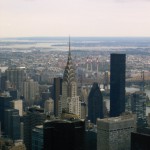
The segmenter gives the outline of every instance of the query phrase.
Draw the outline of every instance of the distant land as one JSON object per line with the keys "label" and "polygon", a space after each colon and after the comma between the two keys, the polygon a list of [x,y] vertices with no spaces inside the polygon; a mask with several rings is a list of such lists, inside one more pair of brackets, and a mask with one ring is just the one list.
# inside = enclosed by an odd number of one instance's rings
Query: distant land
{"label": "distant land", "polygon": [[[148,55],[146,54],[150,54],[150,37],[71,37],[71,47],[72,51],[114,51],[118,52],[120,51],[124,51],[125,53],[129,51],[142,53]],[[7,38],[0,38],[0,51],[34,51],[38,50],[47,51],[67,51],[68,49],[69,36],[67,37],[27,37]]]}

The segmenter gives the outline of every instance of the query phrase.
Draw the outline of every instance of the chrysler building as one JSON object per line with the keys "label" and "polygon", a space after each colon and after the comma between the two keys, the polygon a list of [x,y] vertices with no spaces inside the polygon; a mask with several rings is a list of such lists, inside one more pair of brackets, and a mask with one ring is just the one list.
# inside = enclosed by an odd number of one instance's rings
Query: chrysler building
{"label": "chrysler building", "polygon": [[70,44],[70,37],[69,40],[69,50],[67,64],[65,68],[64,75],[63,74],[62,90],[61,103],[62,103],[61,107],[62,105],[62,112],[72,113],[78,115],[80,117],[81,106],[81,102],[79,100],[79,96],[77,96],[77,83],[75,74],[75,70],[73,65],[71,57]]}

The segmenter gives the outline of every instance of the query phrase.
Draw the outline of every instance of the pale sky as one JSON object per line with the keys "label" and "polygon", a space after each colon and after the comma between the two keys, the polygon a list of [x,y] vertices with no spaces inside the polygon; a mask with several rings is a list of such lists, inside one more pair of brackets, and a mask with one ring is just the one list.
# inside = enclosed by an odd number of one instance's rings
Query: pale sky
{"label": "pale sky", "polygon": [[76,36],[124,36],[150,36],[150,0],[0,0],[0,37],[18,37],[41,36],[69,36],[67,35]]}

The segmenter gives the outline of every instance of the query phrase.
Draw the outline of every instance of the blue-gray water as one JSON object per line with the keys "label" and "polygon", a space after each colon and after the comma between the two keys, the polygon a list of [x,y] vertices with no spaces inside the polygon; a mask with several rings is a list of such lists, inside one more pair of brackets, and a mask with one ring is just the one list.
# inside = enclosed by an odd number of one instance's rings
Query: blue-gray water
{"label": "blue-gray water", "polygon": [[[132,92],[130,93],[135,92],[141,90],[138,88],[130,87],[126,87],[126,92]],[[110,107],[110,103],[109,100],[106,100],[106,104],[108,111]],[[150,114],[150,107],[146,107],[146,115],[147,117],[149,112]],[[150,90],[147,90],[146,88],[145,92],[148,96],[150,99]]]}

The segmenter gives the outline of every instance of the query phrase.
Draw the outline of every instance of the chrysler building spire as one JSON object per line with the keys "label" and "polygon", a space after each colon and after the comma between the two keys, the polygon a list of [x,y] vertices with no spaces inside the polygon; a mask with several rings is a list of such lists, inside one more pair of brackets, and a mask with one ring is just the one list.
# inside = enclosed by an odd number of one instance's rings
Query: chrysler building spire
{"label": "chrysler building spire", "polygon": [[67,83],[71,83],[72,81],[76,81],[75,76],[75,71],[72,61],[71,57],[70,42],[70,36],[69,39],[69,50],[67,64],[65,68],[63,79],[63,81],[66,81]]}

